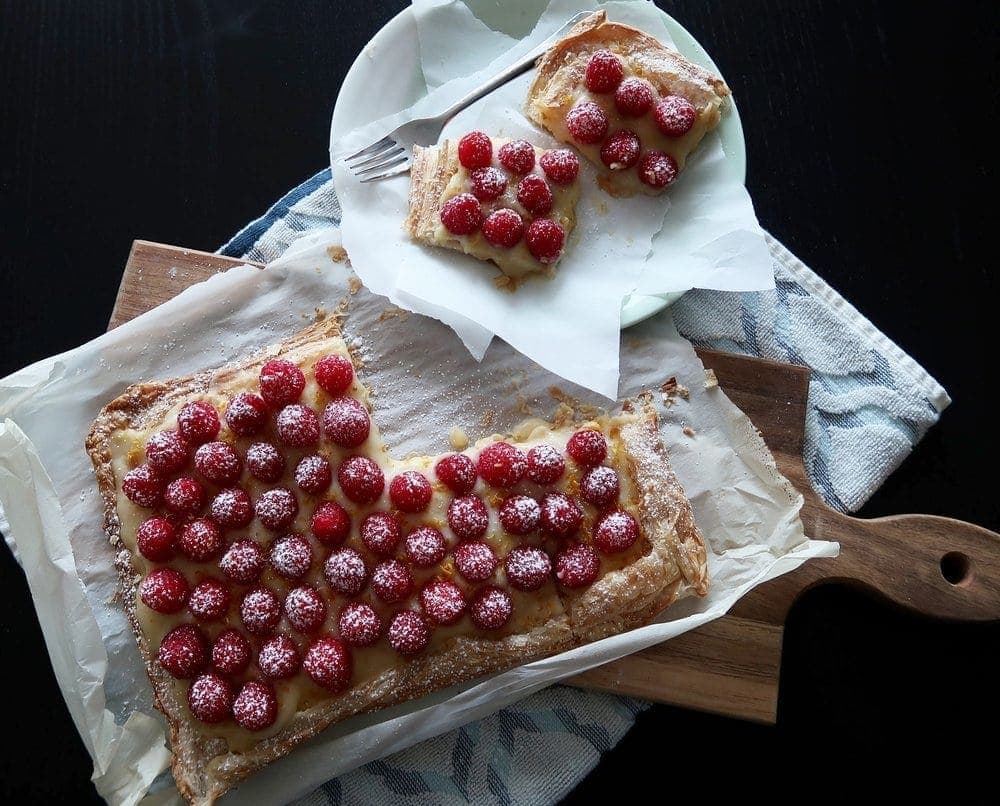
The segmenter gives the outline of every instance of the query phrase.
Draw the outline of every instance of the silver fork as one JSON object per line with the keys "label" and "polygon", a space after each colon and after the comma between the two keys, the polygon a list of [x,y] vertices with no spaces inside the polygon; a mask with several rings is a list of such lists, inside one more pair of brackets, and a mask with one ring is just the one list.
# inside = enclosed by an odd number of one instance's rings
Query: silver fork
{"label": "silver fork", "polygon": [[411,120],[401,125],[372,144],[341,160],[346,166],[363,183],[379,180],[403,173],[411,168],[413,145],[431,145],[437,141],[446,123],[459,112],[492,91],[527,71],[541,54],[555,41],[567,33],[570,28],[589,16],[591,12],[581,12],[569,20],[557,31],[518,60],[457,101],[437,116]]}

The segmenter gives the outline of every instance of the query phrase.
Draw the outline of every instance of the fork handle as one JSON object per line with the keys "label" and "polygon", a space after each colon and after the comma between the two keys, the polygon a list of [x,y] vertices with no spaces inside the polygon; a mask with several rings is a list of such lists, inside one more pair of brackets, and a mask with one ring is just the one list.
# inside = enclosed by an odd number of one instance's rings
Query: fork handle
{"label": "fork handle", "polygon": [[445,122],[478,100],[502,85],[524,73],[532,66],[537,58],[543,53],[557,40],[563,36],[575,25],[592,14],[592,12],[580,12],[569,20],[549,37],[486,82],[458,100],[438,117]]}

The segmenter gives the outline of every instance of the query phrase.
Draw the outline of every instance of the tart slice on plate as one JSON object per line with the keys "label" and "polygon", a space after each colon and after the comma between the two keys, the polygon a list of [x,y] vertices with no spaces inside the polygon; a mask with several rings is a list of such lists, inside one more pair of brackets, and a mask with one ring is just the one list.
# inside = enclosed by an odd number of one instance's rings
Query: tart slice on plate
{"label": "tart slice on plate", "polygon": [[674,182],[691,152],[720,121],[723,104],[730,91],[724,81],[639,29],[607,21],[602,10],[582,21],[538,59],[536,77],[530,89],[526,106],[528,117],[561,141],[572,144],[599,168],[599,185],[611,195],[659,194]]}
{"label": "tart slice on plate", "polygon": [[480,131],[472,131],[457,141],[446,140],[435,146],[414,148],[406,228],[413,238],[423,244],[456,250],[495,263],[504,275],[514,279],[549,270],[562,258],[568,238],[575,224],[575,208],[579,192],[579,161],[574,152],[565,149],[545,150],[523,140],[495,139]]}
{"label": "tart slice on plate", "polygon": [[655,412],[645,403],[581,424],[531,421],[506,438],[490,437],[459,453],[393,459],[370,416],[367,390],[358,380],[337,323],[328,319],[235,366],[178,379],[132,386],[100,412],[87,439],[105,509],[105,529],[116,550],[121,594],[160,709],[169,720],[175,780],[183,796],[204,805],[331,724],[647,623],[678,597],[707,592],[706,554],[690,508],[659,440]]}

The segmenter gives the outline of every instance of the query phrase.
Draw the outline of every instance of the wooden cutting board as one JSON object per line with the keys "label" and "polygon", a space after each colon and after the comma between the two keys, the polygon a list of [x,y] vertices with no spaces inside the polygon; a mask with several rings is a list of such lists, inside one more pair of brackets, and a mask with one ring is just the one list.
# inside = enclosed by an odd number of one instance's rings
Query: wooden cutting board
{"label": "wooden cutting board", "polygon": [[[775,723],[783,628],[787,613],[798,595],[815,584],[833,582],[870,587],[896,604],[933,617],[969,620],[1000,620],[1000,536],[981,527],[946,518],[923,515],[905,515],[869,520],[857,519],[829,509],[811,487],[801,459],[809,375],[807,368],[707,350],[698,350],[704,364],[714,370],[724,390],[758,427],[775,457],[779,469],[805,497],[801,516],[808,536],[841,543],[838,558],[813,560],[794,571],[757,588],[738,602],[729,615],[668,642],[579,675],[567,682],[584,688],[599,689],[766,723]],[[211,254],[136,240],[129,257],[109,325],[111,329],[168,300],[196,282],[243,262]]]}

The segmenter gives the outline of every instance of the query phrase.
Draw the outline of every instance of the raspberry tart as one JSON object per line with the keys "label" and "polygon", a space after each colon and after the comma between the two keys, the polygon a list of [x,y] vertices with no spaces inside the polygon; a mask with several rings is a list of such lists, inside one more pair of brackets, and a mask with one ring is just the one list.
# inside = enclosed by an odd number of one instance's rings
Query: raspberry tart
{"label": "raspberry tart", "polygon": [[[237,365],[166,382],[135,384],[102,410],[86,440],[105,507],[105,529],[117,553],[121,594],[161,710],[170,722],[174,777],[182,794],[194,803],[209,804],[239,781],[334,723],[642,625],[679,597],[707,592],[706,554],[689,505],[659,441],[655,412],[645,402],[627,404],[623,413],[583,423],[529,421],[505,437],[490,437],[457,454],[392,458],[369,414],[368,392],[357,379],[337,323],[328,319]],[[178,508],[166,493],[179,478],[193,491]],[[302,464],[320,467],[320,482],[303,482]]]}
{"label": "raspberry tart", "polygon": [[551,271],[565,251],[567,240],[575,224],[575,208],[579,191],[577,155],[568,149],[544,150],[524,140],[493,139],[481,131],[472,131],[457,141],[444,140],[439,146],[414,148],[406,228],[414,239],[423,244],[456,250],[493,263],[508,277],[516,280],[530,274]]}
{"label": "raspberry tart", "polygon": [[603,10],[585,19],[538,59],[536,76],[527,99],[527,116],[559,139],[574,146],[599,169],[598,182],[610,195],[629,196],[638,193],[658,195],[673,183],[702,138],[719,124],[724,101],[731,92],[722,79],[693,63],[644,32],[625,25],[607,22]]}

